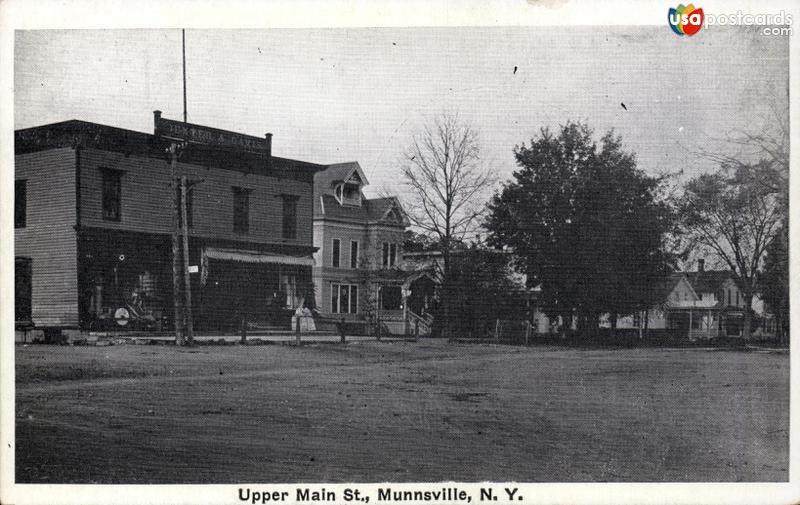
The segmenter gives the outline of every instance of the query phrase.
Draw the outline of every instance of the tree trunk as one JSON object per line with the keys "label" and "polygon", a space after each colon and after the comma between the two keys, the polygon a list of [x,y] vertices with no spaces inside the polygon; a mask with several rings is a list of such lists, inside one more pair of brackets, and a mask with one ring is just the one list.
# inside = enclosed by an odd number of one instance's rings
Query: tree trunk
{"label": "tree trunk", "polygon": [[752,305],[753,293],[744,293],[744,301],[745,305],[744,310],[744,326],[742,331],[742,335],[745,340],[749,340],[751,334],[752,312]]}
{"label": "tree trunk", "polygon": [[442,293],[442,309],[443,317],[442,326],[443,336],[448,338],[448,341],[452,341],[450,314],[450,301],[451,297],[450,288],[450,247],[449,240],[445,239],[443,242],[442,254],[443,252],[443,270]]}
{"label": "tree trunk", "polygon": [[649,337],[649,309],[645,309],[644,314],[644,337],[647,338]]}

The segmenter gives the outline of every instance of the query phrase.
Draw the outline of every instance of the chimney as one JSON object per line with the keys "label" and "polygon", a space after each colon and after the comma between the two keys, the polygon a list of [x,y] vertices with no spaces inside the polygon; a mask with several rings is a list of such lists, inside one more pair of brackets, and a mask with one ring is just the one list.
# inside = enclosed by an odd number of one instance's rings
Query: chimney
{"label": "chimney", "polygon": [[702,258],[700,259],[698,259],[698,261],[697,268],[698,272],[704,272],[704,259]]}
{"label": "chimney", "polygon": [[272,143],[272,139],[273,133],[265,133],[265,145],[267,164],[267,168],[272,168],[272,156],[271,151]]}
{"label": "chimney", "polygon": [[154,135],[158,141],[159,135],[160,137],[159,132],[158,124],[161,118],[162,113],[163,112],[159,110],[155,110],[153,111],[154,119]]}

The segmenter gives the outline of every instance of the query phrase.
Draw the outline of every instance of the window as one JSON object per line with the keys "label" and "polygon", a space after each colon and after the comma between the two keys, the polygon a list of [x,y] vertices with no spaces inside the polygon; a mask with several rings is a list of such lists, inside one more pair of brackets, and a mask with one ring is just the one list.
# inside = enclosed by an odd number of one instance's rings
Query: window
{"label": "window", "polygon": [[357,285],[354,285],[331,283],[331,313],[350,313],[354,314],[358,312],[358,289]]}
{"label": "window", "polygon": [[116,170],[107,169],[103,169],[102,190],[102,216],[104,220],[117,221],[121,221],[121,172]]}
{"label": "window", "polygon": [[386,242],[383,242],[383,267],[386,268],[391,267],[396,265],[397,255],[397,245]]}
{"label": "window", "polygon": [[357,241],[351,241],[350,244],[351,245],[350,250],[350,268],[354,269],[358,268],[359,242]]}
{"label": "window", "polygon": [[740,304],[739,292],[740,291],[736,290],[736,306],[739,306]]}
{"label": "window", "polygon": [[356,205],[360,205],[361,202],[360,197],[360,188],[358,184],[347,183],[343,185],[342,194],[343,203],[347,204]]}
{"label": "window", "polygon": [[248,233],[249,229],[249,198],[250,190],[238,187],[233,187],[233,230],[237,233]]}
{"label": "window", "polygon": [[731,305],[731,292],[729,288],[727,291],[727,305]]}
{"label": "window", "polygon": [[295,239],[297,232],[297,202],[300,197],[293,195],[282,195],[283,205],[283,213],[282,234],[282,238],[287,239]]}
{"label": "window", "polygon": [[22,228],[26,227],[27,213],[27,180],[15,180],[15,191],[14,224],[15,228]]}
{"label": "window", "polygon": [[340,265],[340,239],[333,239],[332,244],[332,260],[331,262],[332,266],[338,268]]}

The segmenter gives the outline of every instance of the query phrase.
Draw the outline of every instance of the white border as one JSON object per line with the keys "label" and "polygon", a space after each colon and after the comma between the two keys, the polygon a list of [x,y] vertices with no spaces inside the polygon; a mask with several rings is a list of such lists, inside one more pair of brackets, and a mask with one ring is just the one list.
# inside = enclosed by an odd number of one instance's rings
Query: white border
{"label": "white border", "polygon": [[[614,1],[596,2],[560,0],[385,1],[381,2],[304,0],[263,2],[239,0],[234,1],[76,0],[0,0],[0,195],[0,301],[13,299],[13,243],[11,185],[13,170],[13,29],[74,28],[237,28],[317,27],[588,25],[663,25],[666,31],[666,10],[679,2],[658,1]],[[0,304],[0,442],[0,503],[28,504],[41,503],[88,504],[127,503],[180,503],[211,504],[238,503],[238,485],[143,485],[96,486],[82,485],[14,485],[14,384],[13,318],[10,302]],[[556,483],[519,485],[526,499],[519,504],[553,503],[640,504],[725,504],[799,503],[797,421],[800,400],[795,382],[798,359],[796,349],[790,357],[792,381],[791,395],[790,482],[775,484],[645,484],[590,484]],[[796,4],[789,2],[716,1],[694,3],[708,12],[776,12],[782,9],[793,15],[795,32],[800,29],[800,12]],[[791,83],[798,83],[799,37],[796,32],[791,41]],[[800,270],[797,254],[792,248],[791,268],[792,294],[796,301]],[[796,93],[791,96],[793,144],[797,145],[798,118]],[[800,244],[797,215],[792,204],[791,245]],[[797,176],[791,176],[790,201],[800,202],[800,191]],[[793,329],[799,328],[800,303],[792,304]],[[798,148],[792,150],[791,170],[798,171]],[[457,487],[476,493],[481,484],[461,484]],[[296,485],[275,485],[269,489],[294,491]],[[374,495],[377,483],[357,486]],[[351,486],[326,484],[327,489],[339,491]],[[414,484],[392,484],[393,489],[411,489]],[[425,484],[426,489],[439,489],[442,484]],[[796,334],[792,334],[792,348],[798,344]],[[265,485],[252,485],[253,489],[265,489]]]}

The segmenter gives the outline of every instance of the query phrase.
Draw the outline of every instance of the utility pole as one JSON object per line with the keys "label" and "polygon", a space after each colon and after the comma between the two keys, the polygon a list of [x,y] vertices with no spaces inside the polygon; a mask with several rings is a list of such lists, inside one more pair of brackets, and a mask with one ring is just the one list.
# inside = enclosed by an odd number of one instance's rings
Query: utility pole
{"label": "utility pole", "polygon": [[182,264],[184,285],[184,327],[186,344],[193,345],[194,341],[190,277],[189,270],[189,244],[187,210],[187,196],[188,192],[186,176],[181,176],[180,181],[180,212],[181,212],[183,260]]}
{"label": "utility pole", "polygon": [[179,275],[180,269],[180,258],[179,230],[178,193],[176,183],[176,171],[178,152],[178,147],[177,143],[173,142],[168,149],[170,156],[170,188],[172,196],[172,208],[171,212],[173,220],[172,241],[172,268],[173,290],[174,314],[174,325],[176,345],[184,345],[184,340],[182,324],[181,285],[181,279]]}
{"label": "utility pole", "polygon": [[187,106],[186,83],[186,63],[185,40],[185,29],[182,29],[182,61],[183,83],[183,120],[185,124],[187,121]]}

